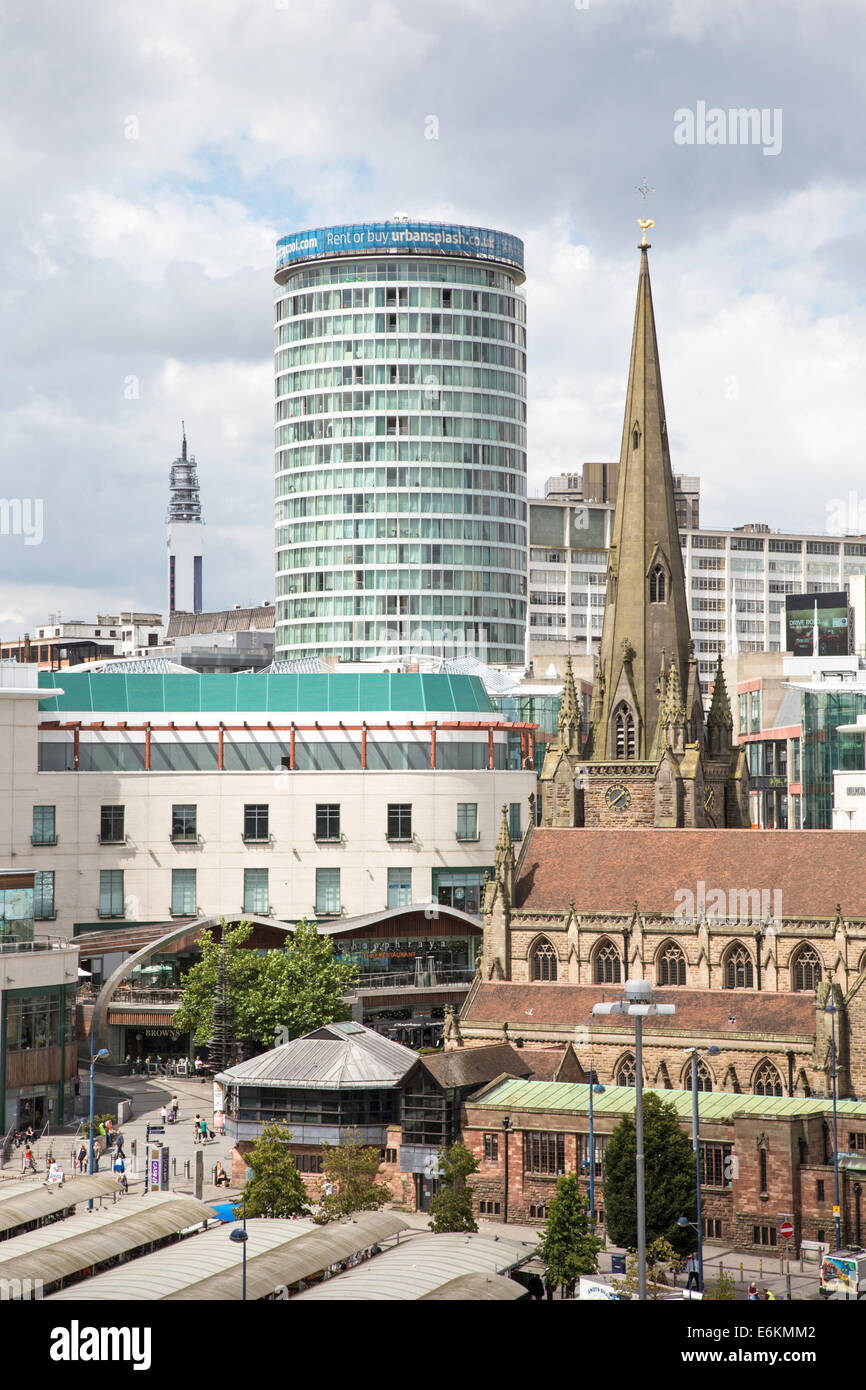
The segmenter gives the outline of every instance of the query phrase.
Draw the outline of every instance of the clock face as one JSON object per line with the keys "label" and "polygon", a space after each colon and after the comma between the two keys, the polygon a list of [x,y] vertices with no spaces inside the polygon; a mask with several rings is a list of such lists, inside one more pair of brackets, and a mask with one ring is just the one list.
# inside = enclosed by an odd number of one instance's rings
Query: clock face
{"label": "clock face", "polygon": [[629,790],[625,786],[619,785],[615,785],[608,788],[605,795],[605,799],[606,803],[610,809],[621,812],[627,810],[630,805],[631,797]]}

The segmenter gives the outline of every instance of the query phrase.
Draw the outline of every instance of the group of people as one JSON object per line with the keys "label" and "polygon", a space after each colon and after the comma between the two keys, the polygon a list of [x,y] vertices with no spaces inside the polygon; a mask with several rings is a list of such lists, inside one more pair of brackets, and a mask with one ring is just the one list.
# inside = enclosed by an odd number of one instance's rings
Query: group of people
{"label": "group of people", "polygon": [[203,1145],[215,1137],[214,1131],[209,1127],[206,1119],[201,1117],[197,1112],[194,1121],[194,1143]]}
{"label": "group of people", "polygon": [[163,1057],[159,1054],[133,1058],[128,1052],[124,1060],[130,1076],[152,1074],[151,1068],[155,1067],[158,1074],[164,1076],[180,1074],[179,1068],[187,1062],[185,1058]]}
{"label": "group of people", "polygon": [[179,1118],[179,1102],[177,1094],[173,1094],[168,1105],[163,1104],[160,1111],[161,1117],[161,1121],[163,1125],[176,1123]]}
{"label": "group of people", "polygon": [[758,1284],[753,1280],[749,1285],[747,1293],[747,1297],[749,1301],[775,1301],[775,1295],[765,1286],[759,1293]]}

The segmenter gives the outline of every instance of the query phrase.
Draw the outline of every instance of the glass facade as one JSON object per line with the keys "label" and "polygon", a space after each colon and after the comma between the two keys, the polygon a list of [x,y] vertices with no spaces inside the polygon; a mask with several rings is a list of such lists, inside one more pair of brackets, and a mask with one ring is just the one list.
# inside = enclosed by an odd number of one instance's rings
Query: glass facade
{"label": "glass facade", "polygon": [[0,947],[7,943],[32,942],[34,938],[34,891],[33,887],[17,886],[0,886]]}
{"label": "glass facade", "polygon": [[172,869],[171,896],[171,916],[196,916],[196,869]]}
{"label": "glass facade", "polygon": [[266,914],[269,909],[268,869],[264,868],[244,869],[244,911],[259,914]]}
{"label": "glass facade", "polygon": [[228,1092],[230,1112],[239,1120],[266,1124],[273,1118],[291,1125],[315,1125],[347,1127],[372,1126],[397,1122],[400,1117],[400,1090],[307,1090],[280,1088],[231,1087]]}
{"label": "glass facade", "polygon": [[474,971],[475,954],[482,938],[478,935],[443,936],[423,938],[408,935],[386,939],[381,936],[343,938],[333,937],[336,958],[340,961],[357,965],[361,982],[380,975],[429,975],[431,971],[438,975],[453,971],[465,972],[469,978]]}
{"label": "glass facade", "polygon": [[392,654],[477,655],[489,661],[521,661],[526,617],[526,331],[521,269],[503,262],[395,253],[385,258],[338,251],[328,260],[295,258],[278,271],[275,303],[276,655],[334,654],[350,661]]}
{"label": "glass facade", "polygon": [[832,829],[833,771],[864,771],[864,745],[862,733],[841,733],[837,726],[856,723],[856,715],[866,712],[866,694],[852,690],[815,689],[803,691],[803,730],[800,760],[802,775],[801,806],[796,813],[802,816],[802,829]]}

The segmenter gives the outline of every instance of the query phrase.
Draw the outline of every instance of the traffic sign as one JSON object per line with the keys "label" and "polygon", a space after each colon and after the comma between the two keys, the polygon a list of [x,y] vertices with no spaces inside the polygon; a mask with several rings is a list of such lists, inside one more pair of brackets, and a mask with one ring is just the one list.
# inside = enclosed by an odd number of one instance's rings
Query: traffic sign
{"label": "traffic sign", "polygon": [[833,1209],[833,1216],[835,1217],[841,1215],[841,1207],[838,1205],[834,1205],[832,1211]]}
{"label": "traffic sign", "polygon": [[782,1223],[780,1229],[780,1233],[783,1239],[788,1240],[792,1238],[794,1234],[794,1229],[793,1225],[789,1220]]}

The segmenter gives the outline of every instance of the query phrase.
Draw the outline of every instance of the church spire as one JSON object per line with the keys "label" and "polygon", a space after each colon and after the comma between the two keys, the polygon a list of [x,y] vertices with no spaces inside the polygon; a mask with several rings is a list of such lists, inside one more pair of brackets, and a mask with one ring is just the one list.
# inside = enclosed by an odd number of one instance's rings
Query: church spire
{"label": "church spire", "polygon": [[581,707],[576,691],[570,655],[566,659],[566,669],[558,719],[558,745],[564,751],[580,755],[581,750],[583,725]]}
{"label": "church spire", "polygon": [[[619,469],[617,499],[609,561],[602,637],[597,669],[604,672],[605,683],[592,733],[592,760],[605,761],[623,754],[616,749],[634,747],[631,755],[637,762],[654,758],[659,741],[659,719],[665,716],[659,700],[659,670],[666,650],[670,667],[667,687],[675,670],[682,706],[682,676],[689,668],[690,626],[671,467],[648,260],[649,243],[642,243]],[[700,739],[698,691],[694,707],[683,712],[685,741]],[[631,720],[636,734],[632,744],[617,737],[620,725]],[[624,660],[629,647],[632,653],[631,662]]]}

